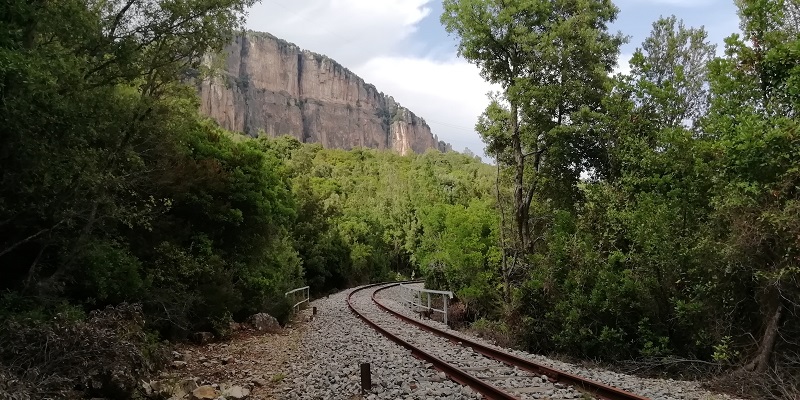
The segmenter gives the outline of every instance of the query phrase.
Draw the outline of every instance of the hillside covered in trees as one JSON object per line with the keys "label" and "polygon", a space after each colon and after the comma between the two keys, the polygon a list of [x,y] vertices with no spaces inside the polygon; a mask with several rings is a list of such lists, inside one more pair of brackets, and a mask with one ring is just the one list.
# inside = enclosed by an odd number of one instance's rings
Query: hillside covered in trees
{"label": "hillside covered in trees", "polygon": [[[526,349],[608,361],[645,360],[664,366],[695,366],[734,377],[757,376],[758,397],[794,398],[800,385],[799,325],[800,223],[800,25],[798,0],[741,1],[742,35],[731,35],[719,57],[702,29],[686,27],[674,18],[661,18],[631,60],[630,74],[611,74],[624,36],[607,31],[618,10],[605,0],[444,0],[443,25],[460,40],[460,55],[478,65],[486,79],[503,87],[476,125],[494,165],[466,155],[435,152],[404,156],[370,149],[333,150],[287,138],[253,139],[230,133],[200,114],[194,80],[215,73],[203,65],[203,56],[222,49],[243,23],[244,11],[254,0],[9,1],[3,4],[0,37],[0,380],[34,396],[62,394],[65,387],[99,396],[130,397],[141,379],[160,365],[160,339],[182,340],[194,331],[209,330],[224,336],[232,323],[262,310],[286,321],[290,309],[282,293],[309,284],[315,296],[363,283],[423,276],[429,285],[455,291],[467,322],[502,331]],[[43,354],[45,344],[60,351]]]}

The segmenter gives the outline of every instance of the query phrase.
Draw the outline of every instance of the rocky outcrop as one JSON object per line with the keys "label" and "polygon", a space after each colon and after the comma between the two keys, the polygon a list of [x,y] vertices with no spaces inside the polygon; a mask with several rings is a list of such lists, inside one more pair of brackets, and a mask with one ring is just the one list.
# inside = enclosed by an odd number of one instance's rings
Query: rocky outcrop
{"label": "rocky outcrop", "polygon": [[439,141],[422,118],[417,116],[336,62],[322,55],[302,50],[297,46],[265,33],[250,32],[238,38],[220,55],[208,57],[207,61],[220,71],[218,76],[202,81],[199,85],[202,112],[214,118],[224,128],[254,136],[265,134],[271,137],[290,135],[304,142],[317,142],[328,148],[344,148],[363,147],[394,150],[402,154],[421,153],[430,148],[446,151],[451,150],[449,144]]}

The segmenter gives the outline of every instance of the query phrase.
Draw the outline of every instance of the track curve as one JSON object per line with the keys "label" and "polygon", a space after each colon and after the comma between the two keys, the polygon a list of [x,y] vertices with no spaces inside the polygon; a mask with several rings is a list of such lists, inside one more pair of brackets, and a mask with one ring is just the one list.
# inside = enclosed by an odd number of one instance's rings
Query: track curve
{"label": "track curve", "polygon": [[347,303],[350,310],[371,327],[396,343],[410,350],[413,355],[430,363],[437,369],[443,372],[451,379],[472,389],[490,399],[520,399],[505,388],[501,388],[487,382],[419,347],[388,331],[369,318],[355,307],[352,300],[353,295],[361,291],[383,285],[383,287],[374,291],[371,297],[372,302],[382,310],[406,323],[462,346],[471,348],[474,352],[512,367],[547,378],[549,382],[565,384],[584,392],[590,393],[597,398],[608,400],[648,400],[646,398],[597,382],[539,364],[487,346],[433,327],[396,312],[380,303],[375,297],[378,292],[407,282],[399,282],[390,284],[382,283],[367,285],[352,291],[347,298]]}
{"label": "track curve", "polygon": [[365,286],[352,291],[347,298],[348,307],[360,318],[373,328],[397,344],[410,350],[413,355],[430,363],[436,368],[446,374],[451,379],[461,384],[469,387],[490,399],[505,400],[519,400],[519,399],[486,382],[481,381],[462,370],[429,353],[422,350],[405,341],[383,328],[373,321],[368,318],[355,307],[352,302],[352,296],[357,292],[377,286],[383,285],[386,283],[378,283]]}

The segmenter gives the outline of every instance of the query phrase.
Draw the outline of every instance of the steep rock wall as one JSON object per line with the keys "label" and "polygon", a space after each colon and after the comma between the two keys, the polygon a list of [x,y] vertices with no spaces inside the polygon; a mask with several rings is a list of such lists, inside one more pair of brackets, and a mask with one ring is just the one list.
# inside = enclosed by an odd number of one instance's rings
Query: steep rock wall
{"label": "steep rock wall", "polygon": [[303,50],[292,44],[265,33],[250,32],[236,38],[221,55],[209,57],[208,62],[219,68],[220,76],[202,81],[199,85],[202,112],[212,117],[227,129],[255,136],[261,131],[271,137],[291,135],[304,142],[317,142],[328,148],[344,148],[363,147],[394,150],[402,154],[413,152],[421,153],[431,148],[441,151],[451,151],[450,145],[438,140],[423,120],[336,62],[324,56]]}

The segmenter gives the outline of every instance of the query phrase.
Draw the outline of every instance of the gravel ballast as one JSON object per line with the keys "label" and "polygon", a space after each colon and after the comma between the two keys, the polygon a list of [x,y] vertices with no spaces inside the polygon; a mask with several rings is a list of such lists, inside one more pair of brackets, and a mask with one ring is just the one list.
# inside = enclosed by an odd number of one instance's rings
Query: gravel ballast
{"label": "gravel ballast", "polygon": [[411,356],[410,352],[381,335],[355,316],[347,307],[346,299],[351,289],[311,303],[317,310],[316,318],[310,322],[300,346],[303,356],[291,362],[291,366],[278,397],[282,399],[360,399],[360,363],[371,363],[372,390],[362,397],[368,399],[475,399],[481,397],[469,389],[447,379],[429,364]]}
{"label": "gravel ballast", "polygon": [[[474,399],[482,397],[468,388],[450,380],[442,373],[437,371],[428,363],[411,356],[410,352],[381,335],[361,320],[348,309],[346,300],[352,289],[312,302],[310,306],[317,307],[317,314],[305,330],[295,359],[291,361],[287,375],[276,392],[279,399]],[[423,350],[443,359],[477,377],[493,377],[488,382],[525,399],[556,399],[589,398],[569,387],[558,383],[554,384],[541,377],[531,377],[527,372],[490,360],[466,347],[455,344],[409,325],[372,304],[371,295],[375,288],[369,288],[353,295],[354,306],[385,329],[406,339]],[[676,400],[690,399],[713,400],[726,400],[735,399],[727,395],[711,393],[701,388],[699,382],[642,378],[597,368],[588,368],[520,351],[501,348],[487,341],[461,332],[448,329],[443,323],[424,318],[424,323],[451,333],[547,366],[610,385],[651,399]],[[386,289],[377,296],[383,305],[413,318],[420,318],[400,303],[399,289]],[[362,396],[360,386],[360,363],[371,363],[372,389]]]}
{"label": "gravel ballast", "polygon": [[377,307],[371,299],[373,290],[365,290],[363,294],[355,297],[359,308],[371,320],[398,337],[427,353],[457,367],[463,371],[523,400],[536,399],[576,399],[581,398],[583,394],[568,386],[551,383],[547,378],[524,371],[480,354],[469,348],[434,335],[417,327],[402,321]]}

